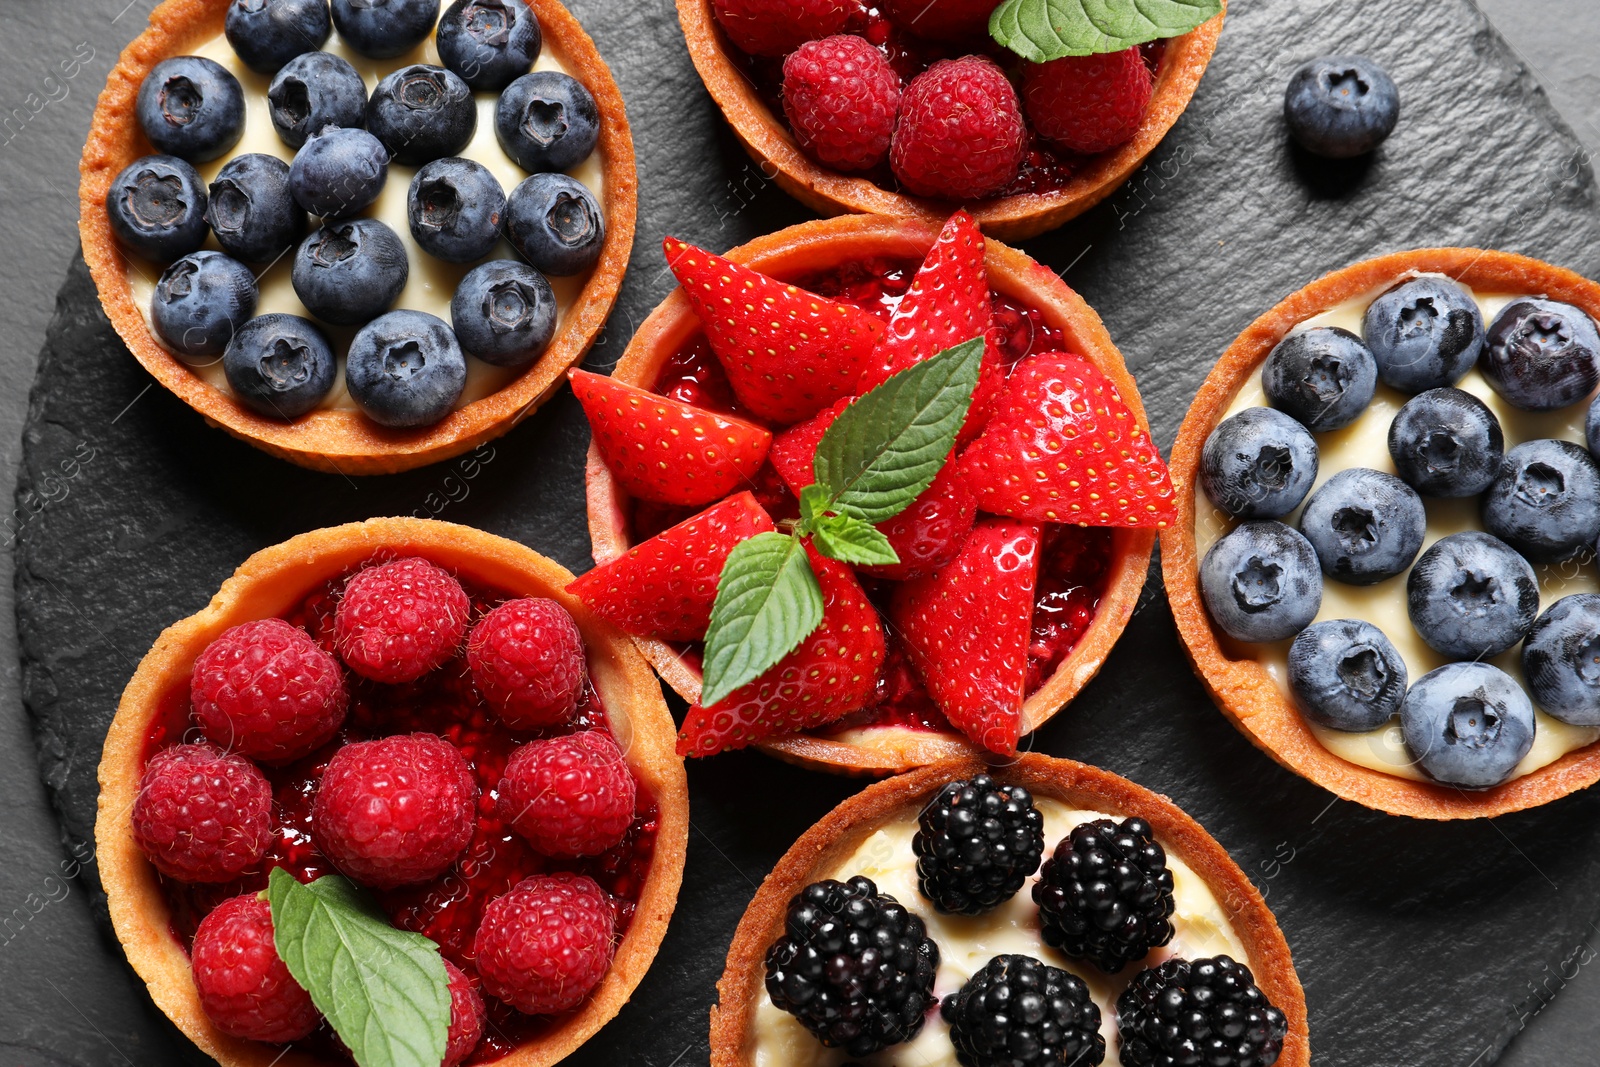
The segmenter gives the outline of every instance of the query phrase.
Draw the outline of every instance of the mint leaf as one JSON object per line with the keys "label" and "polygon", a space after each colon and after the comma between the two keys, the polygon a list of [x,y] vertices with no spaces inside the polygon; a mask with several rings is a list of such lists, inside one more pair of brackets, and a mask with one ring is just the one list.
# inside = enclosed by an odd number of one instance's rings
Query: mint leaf
{"label": "mint leaf", "polygon": [[1029,61],[1040,63],[1068,56],[1115,52],[1158,39],[1187,33],[1222,11],[1222,0],[1003,0],[990,16],[989,31],[993,39]]}
{"label": "mint leaf", "polygon": [[324,876],[304,886],[284,869],[276,868],[270,873],[267,895],[273,919],[275,947],[292,976],[305,989],[361,1067],[438,1067],[445,1054],[451,1010],[447,976],[438,946],[423,935],[395,929],[371,897],[341,876]]}
{"label": "mint leaf", "polygon": [[739,543],[729,554],[721,574],[705,642],[701,707],[710,706],[759,676],[795,649],[821,623],[823,611],[823,595],[800,540],[778,532],[765,532]]}
{"label": "mint leaf", "polygon": [[817,511],[831,511],[870,523],[878,523],[901,512],[925,490],[944,465],[968,411],[981,369],[985,341],[975,337],[898,373],[847,406],[825,433],[814,456],[814,475],[827,494],[827,506]]}
{"label": "mint leaf", "polygon": [[848,515],[823,515],[818,518],[812,529],[812,544],[824,555],[849,564],[862,566],[891,565],[901,561],[885,535],[874,526]]}

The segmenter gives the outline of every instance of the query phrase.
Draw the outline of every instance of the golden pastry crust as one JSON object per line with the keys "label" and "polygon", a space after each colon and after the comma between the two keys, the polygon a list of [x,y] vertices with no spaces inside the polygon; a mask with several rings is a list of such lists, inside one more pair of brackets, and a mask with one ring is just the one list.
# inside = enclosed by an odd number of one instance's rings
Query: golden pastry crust
{"label": "golden pastry crust", "polygon": [[874,784],[839,805],[798,839],[764,880],[736,930],[711,1016],[711,1067],[745,1067],[751,1063],[755,1013],[764,989],[766,949],[783,931],[789,901],[800,889],[830,872],[881,825],[919,810],[944,783],[986,771],[1002,783],[1023,785],[1036,797],[1050,797],[1078,809],[1098,811],[1117,817],[1139,816],[1149,822],[1165,851],[1186,863],[1221,902],[1244,948],[1259,987],[1286,1016],[1290,1028],[1278,1062],[1279,1067],[1305,1067],[1311,1062],[1304,995],[1285,938],[1259,892],[1217,841],[1171,801],[1110,772],[1065,759],[1027,753],[1011,764],[999,765],[975,758],[939,763]]}
{"label": "golden pastry crust", "polygon": [[1358,263],[1332,273],[1291,294],[1245,329],[1226,350],[1198,392],[1174,444],[1170,465],[1178,506],[1178,521],[1162,533],[1162,570],[1169,601],[1188,655],[1221,710],[1245,736],[1282,765],[1344,798],[1390,814],[1432,819],[1489,817],[1541,805],[1600,780],[1600,742],[1568,753],[1546,767],[1490,790],[1474,791],[1406,779],[1347,762],[1323,747],[1280,687],[1254,658],[1232,658],[1219,641],[1200,596],[1195,532],[1196,480],[1202,446],[1241,388],[1290,329],[1307,318],[1349,300],[1379,292],[1411,272],[1442,273],[1479,292],[1541,294],[1579,307],[1600,318],[1600,285],[1563,268],[1511,253],[1462,248],[1442,248],[1401,252]]}
{"label": "golden pastry crust", "polygon": [[[848,212],[943,219],[953,205],[889,191],[867,179],[832,170],[810,160],[727,52],[726,38],[716,24],[711,0],[677,0],[679,17],[693,62],[706,86],[738,138],[764,175],[807,206],[826,216]],[[1051,230],[1099,203],[1120,187],[1162,140],[1187,107],[1213,54],[1227,10],[1190,32],[1168,41],[1145,120],[1136,136],[1125,144],[1094,157],[1059,190],[994,198],[965,205],[988,235],[1002,240],[1021,240]]]}
{"label": "golden pastry crust", "polygon": [[200,1049],[226,1067],[333,1067],[333,1061],[299,1052],[281,1056],[282,1047],[229,1037],[216,1029],[201,1009],[186,950],[171,930],[168,906],[155,872],[132,837],[129,814],[139,786],[150,726],[174,691],[186,692],[194,658],[223,630],[246,621],[282,615],[320,585],[383,552],[420,555],[474,581],[508,592],[556,599],[573,614],[583,636],[590,672],[629,764],[657,800],[660,818],[654,856],[631,926],[600,986],[576,1013],[497,1062],[508,1067],[547,1067],[571,1053],[620,1011],[654,959],[675,906],[684,866],[688,824],[688,795],[683,765],[675,750],[674,726],[655,677],[627,638],[563,591],[573,576],[556,563],[512,541],[456,524],[409,518],[386,518],[317,530],[255,553],[224,583],[205,609],[167,628],[141,662],[123,694],[107,737],[99,770],[100,793],[96,831],[97,858],[114,928],[131,965],[145,982],[155,1003]]}
{"label": "golden pastry crust", "polygon": [[540,21],[545,44],[594,95],[602,119],[597,147],[603,174],[607,234],[601,257],[543,356],[495,393],[462,407],[430,427],[413,430],[386,429],[353,410],[319,409],[291,422],[262,417],[205,381],[157,341],[133,299],[128,263],[111,230],[104,199],[113,180],[128,164],[153,151],[135,119],[135,100],[144,76],[162,59],[188,53],[221,33],[229,0],[165,0],[151,14],[149,28],[125,48],[99,98],[80,164],[80,240],[104,309],[125,345],[155,378],[212,424],[274,455],[309,468],[346,474],[378,474],[402,471],[453,457],[504,433],[537,408],[563,383],[565,370],[579,362],[602,327],[617,297],[631,250],[637,203],[637,183],[631,133],[620,91],[589,36],[559,0],[524,0]]}
{"label": "golden pastry crust", "polygon": [[[857,259],[880,257],[921,262],[936,239],[942,220],[847,214],[792,226],[728,251],[727,258],[780,278],[795,278]],[[1022,733],[1034,731],[1067,704],[1098,672],[1132,614],[1147,575],[1155,537],[1153,530],[1115,529],[1106,590],[1090,628],[1055,672],[1024,704]],[[990,287],[1040,310],[1048,324],[1062,331],[1066,348],[1089,359],[1110,378],[1148,433],[1148,427],[1136,385],[1098,315],[1049,268],[990,238],[985,246]],[[965,737],[921,731],[879,729],[863,732],[863,741],[800,735],[763,742],[759,746],[782,759],[837,772],[882,775],[978,751]],[[665,363],[701,329],[680,290],[674,290],[643,322],[612,373],[613,378],[644,389],[652,387]],[[596,564],[613,560],[631,548],[627,498],[591,444],[586,476],[590,533]],[[636,637],[640,649],[665,680],[686,700],[697,701],[701,682],[698,666],[684,662],[669,644]]]}

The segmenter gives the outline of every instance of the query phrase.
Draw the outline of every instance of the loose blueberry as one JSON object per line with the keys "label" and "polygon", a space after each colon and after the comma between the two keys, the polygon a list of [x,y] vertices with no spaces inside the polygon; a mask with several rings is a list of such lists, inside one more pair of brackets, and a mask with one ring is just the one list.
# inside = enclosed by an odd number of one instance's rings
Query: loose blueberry
{"label": "loose blueberry", "polygon": [[456,73],[474,90],[498,92],[529,70],[542,49],[542,32],[534,12],[520,0],[457,0],[447,10],[439,22],[436,38],[437,49],[445,66]]}
{"label": "loose blueberry", "polygon": [[1586,399],[1600,384],[1600,336],[1592,319],[1579,308],[1552,300],[1528,298],[1511,302],[1497,314],[1489,328],[1486,345],[1479,359],[1479,368],[1495,390],[1512,405],[1531,411],[1553,411]]}
{"label": "loose blueberry", "polygon": [[364,79],[347,60],[326,52],[309,52],[290,61],[273,77],[268,89],[269,114],[281,140],[291,148],[301,148],[310,136],[329,126],[360,129],[365,123],[367,92]]}
{"label": "loose blueberry", "polygon": [[210,185],[206,218],[223,249],[236,259],[264,263],[272,262],[302,239],[307,229],[306,214],[295,201],[289,187],[290,166],[277,157],[262,153],[250,153],[234,157],[225,164]]}
{"label": "loose blueberry", "polygon": [[1395,389],[1414,394],[1429,389],[1454,385],[1476,362],[1483,347],[1485,330],[1480,310],[1469,292],[1447,277],[1423,276],[1396,286],[1373,301],[1365,313],[1363,328],[1366,342],[1376,358],[1381,381]]}
{"label": "loose blueberry", "polygon": [[1407,584],[1408,613],[1414,628],[1428,645],[1441,654],[1456,659],[1490,658],[1514,646],[1532,626],[1539,608],[1539,590],[1532,566],[1510,546],[1485,532],[1469,531],[1440,538],[1420,557],[1412,569]]}
{"label": "loose blueberry", "polygon": [[541,355],[553,337],[557,317],[554,291],[542,273],[516,260],[492,260],[473,269],[460,282],[451,303],[452,326],[464,351],[495,366],[518,367],[531,363]]}
{"label": "loose blueberry", "polygon": [[468,263],[488,255],[498,241],[506,199],[500,184],[487,168],[474,161],[457,157],[449,157],[426,164],[414,176],[408,192],[408,220],[411,233],[419,246],[433,256],[452,263]]}
{"label": "loose blueberry", "polygon": [[231,0],[224,22],[225,36],[237,55],[252,70],[264,75],[274,74],[286,63],[297,56],[320,49],[329,38],[332,28],[326,0]]}
{"label": "loose blueberry", "polygon": [[1550,563],[1568,559],[1592,546],[1600,532],[1600,466],[1584,447],[1564,440],[1542,439],[1521,444],[1506,454],[1496,477],[1484,497],[1482,508],[1484,527],[1534,563]]}
{"label": "loose blueberry", "polygon": [[1506,781],[1533,744],[1536,727],[1532,705],[1520,686],[1501,670],[1487,663],[1453,663],[1427,673],[1410,688],[1401,709],[1402,732],[1408,752],[1419,767],[1435,781],[1465,789],[1487,789]]}
{"label": "loose blueberry", "polygon": [[1341,619],[1315,623],[1296,635],[1288,653],[1289,685],[1298,707],[1306,718],[1319,725],[1340,731],[1359,732],[1377,729],[1398,713],[1407,691],[1408,670],[1399,652],[1381,629],[1363,620]]}
{"label": "loose blueberry", "polygon": [[327,218],[345,217],[360,211],[375,202],[387,182],[389,155],[382,142],[366,130],[328,127],[311,136],[295,156],[290,168],[289,186],[296,203],[310,213]]}
{"label": "loose blueberry", "polygon": [[1504,454],[1504,435],[1497,417],[1479,398],[1461,389],[1446,387],[1422,392],[1404,404],[1390,425],[1387,447],[1401,477],[1423,496],[1449,498],[1473,496],[1485,490],[1494,479]]}
{"label": "loose blueberry", "polygon": [[471,91],[461,77],[441,67],[417,63],[394,71],[380,81],[368,101],[366,126],[386,144],[396,162],[409,166],[419,166],[436,159],[458,155],[472,139],[477,125],[477,108]]}
{"label": "loose blueberry", "polygon": [[1305,427],[1288,415],[1271,408],[1253,406],[1225,420],[1211,433],[1202,449],[1199,473],[1202,487],[1212,502],[1232,516],[1244,518],[1277,518],[1297,507],[1315,482],[1318,468],[1318,446]]}
{"label": "loose blueberry", "polygon": [[241,263],[221,253],[203,250],[185,256],[169,265],[158,280],[151,304],[151,317],[156,335],[180,355],[195,357],[222,353],[240,325],[254,314],[259,294],[254,274]]}
{"label": "loose blueberry", "polygon": [[273,313],[253,317],[238,329],[225,352],[222,364],[231,388],[239,400],[263,416],[291,420],[316,408],[332,387],[337,373],[334,352],[320,329],[310,320],[289,314]]}
{"label": "loose blueberry", "polygon": [[369,217],[330,222],[308,236],[297,249],[291,277],[294,289],[303,305],[321,320],[338,326],[363,323],[391,308],[405,285],[410,271],[406,251],[399,237],[385,224]]}
{"label": "loose blueberry", "polygon": [[1263,365],[1262,384],[1270,403],[1316,433],[1343,428],[1358,418],[1372,400],[1377,382],[1377,361],[1363,342],[1351,332],[1335,327],[1318,327],[1288,336],[1274,348]]}
{"label": "loose blueberry", "polygon": [[1392,475],[1365,468],[1349,468],[1333,474],[1311,496],[1301,514],[1300,529],[1316,550],[1324,575],[1352,585],[1370,585],[1402,573],[1410,566],[1422,546],[1427,518],[1421,498],[1407,483]]}
{"label": "loose blueberry", "polygon": [[536,268],[546,275],[569,276],[578,274],[592,267],[599,258],[605,243],[606,225],[600,206],[593,193],[579,182],[563,174],[535,174],[519,183],[508,198],[506,212],[506,234],[513,246]]}
{"label": "loose blueberry", "polygon": [[167,263],[200,248],[207,237],[205,185],[194,167],[176,156],[154,155],[136,160],[117,175],[106,193],[106,208],[113,233],[127,249],[151,259]]}
{"label": "loose blueberry", "polygon": [[1522,654],[1523,671],[1533,698],[1545,711],[1564,722],[1579,726],[1600,726],[1600,595],[1576,594],[1559,599],[1539,617],[1525,639]]}
{"label": "loose blueberry", "polygon": [[1370,153],[1390,135],[1398,119],[1400,106],[1398,90],[1390,75],[1374,61],[1359,55],[1333,55],[1312,60],[1299,67],[1290,80],[1285,97],[1285,117],[1292,137],[1306,150],[1323,157],[1341,159]]}
{"label": "loose blueberry", "polygon": [[159,62],[146,76],[137,95],[136,112],[141,127],[157,151],[200,163],[216,158],[235,146],[243,131],[245,112],[242,88],[235,77],[215,61],[197,56],[179,56]]}
{"label": "loose blueberry", "polygon": [[1292,637],[1311,623],[1321,606],[1322,578],[1313,547],[1300,533],[1277,521],[1244,522],[1215,543],[1203,559],[1200,571],[1202,595],[1213,620],[1230,636],[1244,642],[1272,642]]}
{"label": "loose blueberry", "polygon": [[460,396],[466,381],[466,363],[453,331],[438,317],[412,310],[397,310],[381,316],[366,325],[353,338],[346,361],[346,381],[352,398],[371,419],[387,427],[408,428],[433,424],[449,413]]}
{"label": "loose blueberry", "polygon": [[433,28],[439,14],[437,0],[332,0],[331,6],[333,23],[342,38],[357,52],[366,57],[377,59],[393,58],[410,50],[422,42]]}
{"label": "loose blueberry", "polygon": [[593,95],[578,81],[565,73],[541,70],[519,77],[502,92],[496,110],[496,135],[503,149],[525,169],[534,172],[560,172],[572,168],[589,156],[599,137],[599,111]]}

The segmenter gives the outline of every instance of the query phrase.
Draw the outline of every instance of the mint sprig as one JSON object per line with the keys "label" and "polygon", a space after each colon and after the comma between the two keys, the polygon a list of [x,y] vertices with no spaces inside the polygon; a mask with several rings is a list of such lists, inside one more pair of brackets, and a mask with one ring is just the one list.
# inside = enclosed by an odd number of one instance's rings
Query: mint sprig
{"label": "mint sprig", "polygon": [[1154,40],[1178,36],[1197,27],[1222,11],[1222,0],[1003,0],[990,16],[989,31],[993,39],[1029,61],[1041,63],[1060,58],[1121,51]]}
{"label": "mint sprig", "polygon": [[702,706],[711,705],[756,678],[800,644],[822,622],[823,596],[800,541],[787,533],[764,532],[734,546],[724,565],[706,637],[703,665]]}

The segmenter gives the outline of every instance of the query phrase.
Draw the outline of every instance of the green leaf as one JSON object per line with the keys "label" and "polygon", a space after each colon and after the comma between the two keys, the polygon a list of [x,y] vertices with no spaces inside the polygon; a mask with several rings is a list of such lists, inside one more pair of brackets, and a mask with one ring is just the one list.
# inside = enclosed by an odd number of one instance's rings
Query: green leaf
{"label": "green leaf", "polygon": [[448,979],[438,945],[422,935],[395,929],[371,897],[341,876],[324,876],[304,886],[284,869],[274,868],[266,891],[273,918],[275,947],[292,976],[305,989],[361,1067],[437,1067],[445,1055],[450,1018]]}
{"label": "green leaf", "polygon": [[812,532],[812,544],[824,555],[849,564],[863,566],[898,564],[899,558],[885,535],[874,526],[848,515],[822,515],[814,524]]}
{"label": "green leaf", "polygon": [[973,338],[898,373],[850,404],[828,428],[817,448],[814,460],[814,475],[827,494],[827,508],[818,508],[876,524],[901,512],[925,490],[944,465],[968,411],[979,377],[984,349],[983,338]]}
{"label": "green leaf", "polygon": [[990,16],[989,31],[993,39],[1029,61],[1040,63],[1064,57],[1121,51],[1143,43],[1186,33],[1222,12],[1222,0],[1003,0]]}
{"label": "green leaf", "polygon": [[705,642],[701,706],[710,706],[759,676],[795,649],[821,623],[823,611],[823,595],[800,540],[778,532],[765,532],[739,543],[729,554],[721,574]]}

